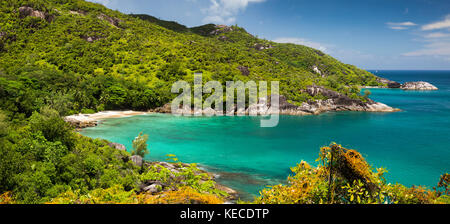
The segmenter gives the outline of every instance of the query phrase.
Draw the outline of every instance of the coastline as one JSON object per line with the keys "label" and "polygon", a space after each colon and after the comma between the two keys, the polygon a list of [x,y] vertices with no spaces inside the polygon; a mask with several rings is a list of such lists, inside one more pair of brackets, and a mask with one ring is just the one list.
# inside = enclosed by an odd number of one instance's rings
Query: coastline
{"label": "coastline", "polygon": [[82,114],[72,115],[65,117],[68,119],[75,119],[81,121],[87,122],[92,121],[98,121],[104,119],[111,118],[130,117],[128,116],[144,115],[148,113],[149,112],[144,112],[128,110],[126,111],[103,111],[92,114]]}
{"label": "coastline", "polygon": [[[310,115],[318,115],[322,113],[334,111],[348,111],[371,112],[398,112],[402,110],[389,106],[383,103],[374,101],[368,98],[364,101],[360,99],[352,99],[345,95],[321,86],[312,85],[307,87],[307,90],[302,91],[314,97],[319,95],[329,98],[325,100],[319,100],[304,102],[300,105],[295,105],[288,101],[285,96],[279,94],[279,111],[272,110],[270,99],[260,98],[259,100],[260,104],[253,105],[243,110],[236,108],[229,111],[218,112],[212,109],[208,109],[201,111],[201,115],[214,115],[218,114],[235,115],[254,115],[265,116],[273,114],[301,116]],[[92,114],[78,114],[64,117],[65,121],[72,124],[78,129],[82,129],[88,127],[95,127],[101,119],[116,118],[143,115],[151,113],[162,113],[166,114],[173,113],[170,102],[161,107],[150,109],[146,112],[129,110],[123,111],[103,111]],[[189,107],[181,108],[174,112],[178,114],[200,114],[200,112],[195,112]],[[391,88],[383,86],[379,87],[371,86],[360,87],[363,88]],[[389,79],[384,82],[392,82]]]}
{"label": "coastline", "polygon": [[[130,117],[135,116],[151,114],[163,114],[172,113],[169,111],[161,111],[151,110],[147,112],[127,110],[125,111],[103,111],[92,114],[77,114],[64,117],[65,121],[75,126],[77,131],[90,127],[94,127],[98,125],[100,121],[107,119],[114,118]],[[319,109],[314,113],[303,111],[298,108],[290,108],[289,106],[283,109],[280,108],[280,115],[290,115],[299,116],[316,115],[331,111],[352,111],[347,109],[332,108],[323,106],[328,105],[323,103],[319,103]],[[381,103],[375,103],[367,107],[352,107],[353,111],[380,112],[394,112],[398,109],[393,108]],[[241,195],[241,192],[222,183],[216,182],[215,187],[229,194],[225,203],[235,203]],[[143,163],[150,165],[159,164],[159,165],[168,166],[166,162],[159,161],[150,162],[142,159]],[[119,150],[127,150],[124,145],[112,142],[110,146]],[[214,179],[219,174],[209,171],[206,167],[202,167],[204,172]],[[176,168],[174,172],[180,172]]]}
{"label": "coastline", "polygon": [[126,111],[105,111],[99,112],[92,114],[83,114],[81,113],[64,117],[64,121],[65,121],[71,124],[78,130],[89,127],[93,127],[97,126],[98,122],[104,119],[113,118],[129,117],[133,116],[142,115],[148,114],[148,112],[144,112],[128,110]]}
{"label": "coastline", "polygon": [[[371,113],[378,112],[384,113],[397,112],[401,111],[401,109],[391,107],[385,104],[378,102],[373,102],[365,104],[360,104],[354,103],[347,105],[341,105],[337,104],[331,100],[327,100],[323,101],[315,101],[313,105],[305,103],[301,106],[295,106],[285,101],[280,106],[279,115],[291,115],[296,116],[319,115],[326,112],[349,111],[367,112]],[[78,130],[85,128],[97,126],[99,121],[106,119],[127,117],[151,114],[171,114],[170,104],[165,105],[165,106],[150,110],[147,112],[127,110],[128,111],[103,111],[92,114],[83,114],[81,113],[64,117],[64,121],[65,121],[71,124]],[[258,116],[265,116],[278,113],[271,112],[271,109],[264,111],[253,109],[258,111]],[[249,116],[250,112],[255,112],[248,109],[244,111],[234,111],[235,115],[244,115]],[[194,115],[193,110],[181,109],[176,113],[191,113]],[[215,111],[211,111],[203,111],[204,115],[202,116],[211,115],[215,115]],[[230,112],[226,112],[226,114],[233,114],[231,110]]]}

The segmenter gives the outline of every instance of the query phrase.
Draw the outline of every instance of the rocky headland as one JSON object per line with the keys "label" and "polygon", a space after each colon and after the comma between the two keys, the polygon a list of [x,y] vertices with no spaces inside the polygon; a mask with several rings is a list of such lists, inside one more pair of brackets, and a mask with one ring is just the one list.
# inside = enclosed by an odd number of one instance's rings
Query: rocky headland
{"label": "rocky headland", "polygon": [[[353,99],[345,95],[332,90],[330,90],[324,87],[312,85],[302,91],[313,97],[321,95],[327,99],[325,100],[312,100],[303,103],[299,106],[293,104],[288,101],[285,96],[279,96],[279,114],[288,115],[316,115],[330,111],[354,111],[377,112],[396,112],[400,110],[367,98],[365,101],[358,99]],[[238,110],[236,107],[229,111],[221,112],[229,115],[268,115],[278,113],[271,106],[270,99],[266,104],[266,99],[260,97],[259,104],[249,106],[249,107],[244,110]],[[167,104],[162,107],[160,107],[150,111],[152,112],[161,113],[172,113],[171,104]],[[178,114],[194,114],[194,111],[189,107],[184,108],[180,108],[175,112]],[[209,109],[211,110],[197,111],[197,113],[208,115],[218,114],[220,112]]]}

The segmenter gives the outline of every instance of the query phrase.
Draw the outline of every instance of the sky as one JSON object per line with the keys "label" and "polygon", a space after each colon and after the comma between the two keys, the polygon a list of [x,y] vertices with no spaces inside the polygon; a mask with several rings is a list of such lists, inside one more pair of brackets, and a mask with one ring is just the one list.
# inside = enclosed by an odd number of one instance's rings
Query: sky
{"label": "sky", "polygon": [[450,70],[450,0],[271,0],[116,0],[89,0],[125,13],[148,14],[161,19],[175,21],[189,27],[197,26],[209,23],[235,25],[245,28],[248,32],[261,38],[282,43],[296,43],[319,49],[347,64],[352,64],[364,69],[373,70],[386,70],[390,69],[407,70]]}

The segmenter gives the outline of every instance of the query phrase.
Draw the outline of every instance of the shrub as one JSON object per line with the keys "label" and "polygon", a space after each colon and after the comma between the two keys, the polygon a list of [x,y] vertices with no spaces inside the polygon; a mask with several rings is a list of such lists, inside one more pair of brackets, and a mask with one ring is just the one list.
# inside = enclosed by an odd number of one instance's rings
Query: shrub
{"label": "shrub", "polygon": [[[305,162],[302,162],[292,169],[295,175],[288,178],[288,184],[272,186],[261,191],[259,196],[252,202],[259,204],[321,204],[325,203],[348,204],[419,204],[442,203],[448,203],[448,193],[440,197],[438,192],[429,190],[423,187],[414,187],[408,188],[399,184],[393,185],[386,183],[383,177],[387,170],[379,169],[374,170],[358,152],[354,150],[345,149],[340,145],[334,143],[327,147],[322,147],[318,160],[320,164],[314,168]],[[445,183],[438,185],[445,186]]]}

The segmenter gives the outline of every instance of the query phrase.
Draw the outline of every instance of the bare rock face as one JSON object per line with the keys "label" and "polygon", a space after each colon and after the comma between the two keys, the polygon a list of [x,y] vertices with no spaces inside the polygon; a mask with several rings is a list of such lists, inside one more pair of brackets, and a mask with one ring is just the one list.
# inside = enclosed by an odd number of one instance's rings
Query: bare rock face
{"label": "bare rock face", "polygon": [[225,198],[228,200],[235,200],[239,195],[237,191],[228,187],[218,184],[215,185],[216,189],[226,192],[229,195]]}
{"label": "bare rock face", "polygon": [[82,36],[81,38],[85,40],[90,43],[92,43],[98,40],[104,39],[104,37],[96,36]]}
{"label": "bare rock face", "polygon": [[309,95],[314,96],[321,95],[326,97],[326,100],[318,100],[306,103],[303,103],[299,109],[314,114],[318,114],[327,111],[358,111],[381,112],[393,112],[399,110],[369,99],[365,102],[357,99],[352,99],[345,95],[332,90],[330,90],[320,86],[310,86],[305,90]]}
{"label": "bare rock face", "polygon": [[213,31],[209,34],[212,35],[218,35],[223,33],[232,32],[233,30],[233,28],[229,26],[223,25],[216,25],[216,30]]}
{"label": "bare rock face", "polygon": [[323,87],[314,85],[308,87],[303,91],[307,93],[311,96],[321,95],[327,98],[326,100],[319,100],[304,102],[301,106],[297,106],[292,104],[288,102],[284,96],[280,96],[279,104],[280,114],[297,115],[305,115],[318,114],[329,111],[357,111],[380,112],[394,112],[399,110],[380,103],[378,103],[369,99],[365,102],[358,100],[352,99],[345,95],[332,90],[327,89]]}
{"label": "bare rock face", "polygon": [[241,70],[239,71],[243,74],[241,75],[248,76],[250,75],[250,71],[248,67],[244,66],[238,66],[238,70]]}
{"label": "bare rock face", "polygon": [[151,112],[162,113],[171,113],[171,103],[168,103],[164,105],[165,106],[159,107],[157,108],[151,111]]}
{"label": "bare rock face", "polygon": [[273,48],[273,46],[268,44],[266,44],[256,43],[256,45],[255,43],[253,47],[255,48],[255,49],[260,51],[269,49]]}
{"label": "bare rock face", "polygon": [[317,74],[321,75],[323,78],[322,73],[318,67],[317,66],[313,66],[313,71]]}
{"label": "bare rock face", "polygon": [[228,37],[223,35],[224,36],[220,36],[217,38],[221,41],[227,41],[230,39]]}
{"label": "bare rock face", "polygon": [[439,89],[435,86],[427,82],[420,81],[418,82],[410,82],[404,83],[401,87],[401,89],[408,90],[437,90]]}
{"label": "bare rock face", "polygon": [[121,20],[113,17],[110,17],[102,13],[98,17],[99,19],[107,21],[109,23],[114,26],[118,28],[119,26],[119,22],[120,24]]}
{"label": "bare rock face", "polygon": [[126,147],[124,145],[117,143],[110,143],[107,145],[118,150],[122,151],[126,151]]}
{"label": "bare rock face", "polygon": [[142,166],[143,162],[143,158],[142,157],[137,155],[132,155],[134,156],[130,156],[132,157],[130,158],[133,163],[137,166]]}
{"label": "bare rock face", "polygon": [[82,10],[78,10],[76,11],[69,11],[70,14],[77,15],[83,15],[83,16],[87,15],[87,12]]}
{"label": "bare rock face", "polygon": [[40,18],[46,20],[47,22],[51,22],[54,20],[54,16],[51,15],[46,12],[35,10],[32,8],[27,6],[23,6],[19,8],[19,12],[20,18],[24,18],[29,16],[32,17]]}
{"label": "bare rock face", "polygon": [[162,187],[161,185],[157,184],[153,184],[148,186],[147,186],[143,188],[143,191],[154,194],[155,193],[157,193],[161,191]]}
{"label": "bare rock face", "polygon": [[97,126],[97,121],[87,120],[85,121],[72,118],[68,117],[64,118],[64,121],[69,123],[77,129],[81,129],[89,127],[93,127]]}
{"label": "bare rock face", "polygon": [[400,83],[393,81],[383,78],[378,77],[377,80],[379,83],[386,84],[388,88],[401,88],[402,85]]}

